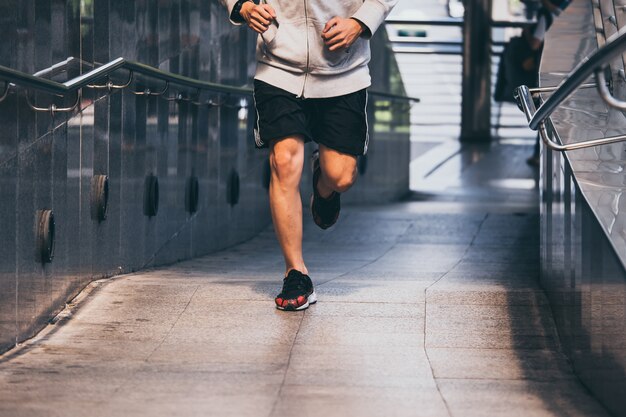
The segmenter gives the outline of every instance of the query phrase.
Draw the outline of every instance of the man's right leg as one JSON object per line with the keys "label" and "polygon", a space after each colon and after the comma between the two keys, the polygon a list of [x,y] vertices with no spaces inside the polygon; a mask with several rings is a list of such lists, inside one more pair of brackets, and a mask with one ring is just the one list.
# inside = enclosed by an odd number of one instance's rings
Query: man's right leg
{"label": "man's right leg", "polygon": [[299,190],[299,185],[303,168],[304,156],[304,138],[300,136],[294,136],[271,142],[270,148],[270,164],[272,173],[270,187],[270,204],[275,230],[285,261],[286,270],[282,290],[275,298],[276,308],[283,310],[295,311],[305,309],[317,301],[313,285],[303,260],[302,247],[302,202]]}
{"label": "man's right leg", "polygon": [[271,211],[275,230],[279,244],[283,253],[286,268],[285,277],[292,268],[304,274],[308,274],[303,258],[302,249],[302,202],[299,189],[304,160],[304,138],[298,135],[273,141],[270,146],[270,155],[271,177],[269,194]]}

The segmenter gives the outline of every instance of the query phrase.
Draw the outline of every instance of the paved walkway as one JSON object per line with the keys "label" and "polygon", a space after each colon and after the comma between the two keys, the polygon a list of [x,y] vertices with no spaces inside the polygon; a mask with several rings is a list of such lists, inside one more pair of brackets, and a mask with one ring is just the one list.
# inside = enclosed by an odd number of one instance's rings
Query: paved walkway
{"label": "paved walkway", "polygon": [[287,313],[273,309],[273,298],[279,287],[280,258],[272,230],[229,250],[162,269],[124,276],[98,283],[58,322],[22,348],[0,358],[0,416],[8,416],[333,416],[605,416],[604,411],[580,385],[560,351],[547,300],[537,286],[538,214],[527,207],[509,203],[441,201],[400,203],[384,207],[346,208],[338,225],[325,233],[317,230],[307,218],[305,250],[320,302],[305,312]]}

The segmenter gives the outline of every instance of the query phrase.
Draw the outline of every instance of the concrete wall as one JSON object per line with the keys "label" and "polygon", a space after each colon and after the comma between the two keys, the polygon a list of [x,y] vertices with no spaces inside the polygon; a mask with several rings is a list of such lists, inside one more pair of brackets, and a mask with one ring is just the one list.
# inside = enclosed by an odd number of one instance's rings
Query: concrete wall
{"label": "concrete wall", "polygon": [[[135,96],[127,90],[111,92],[84,89],[79,109],[68,114],[36,113],[27,105],[23,88],[14,89],[0,105],[0,352],[31,336],[91,280],[205,254],[251,237],[270,223],[266,189],[267,152],[254,150],[252,137],[253,113],[229,107],[202,107],[150,97]],[[177,73],[230,85],[248,85],[254,72],[254,36],[244,28],[232,28],[218,1],[184,0],[9,0],[0,2],[0,65],[33,74],[74,56],[61,70],[45,74],[63,82],[93,67],[121,56]],[[371,100],[370,120],[374,126],[368,169],[354,193],[354,200],[379,200],[374,193],[385,190],[384,198],[396,198],[408,189],[408,139],[408,114],[389,116],[388,105],[403,106],[383,100]],[[376,40],[375,87],[401,94],[402,86],[381,30]],[[42,264],[35,256],[37,212],[53,209],[56,227],[54,260]],[[91,180],[96,175],[108,175],[110,183],[108,216],[104,222],[91,219]],[[148,175],[156,175],[161,189],[157,216],[144,215],[144,182]],[[199,206],[195,215],[185,211],[185,185],[192,175],[199,179]],[[241,191],[238,204],[228,203],[229,180],[234,172],[239,175]],[[30,94],[39,105],[47,106],[52,98],[46,94]],[[123,82],[127,74],[120,72],[117,82]],[[227,104],[240,104],[236,96]]]}

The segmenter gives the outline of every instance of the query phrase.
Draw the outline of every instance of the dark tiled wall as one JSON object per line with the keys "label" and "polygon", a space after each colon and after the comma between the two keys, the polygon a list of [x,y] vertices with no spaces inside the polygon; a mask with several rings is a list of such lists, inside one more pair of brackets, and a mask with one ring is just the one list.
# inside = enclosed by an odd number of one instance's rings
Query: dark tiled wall
{"label": "dark tiled wall", "polygon": [[[245,112],[224,108],[210,108],[133,95],[129,91],[108,93],[84,89],[79,111],[63,114],[36,113],[27,106],[23,89],[17,89],[0,106],[0,304],[0,352],[35,333],[73,295],[93,279],[204,254],[250,237],[268,224],[270,216],[262,179],[266,153],[255,151],[249,136],[251,122]],[[0,3],[0,65],[34,74],[70,57],[78,57],[61,73],[44,75],[61,81],[120,56],[171,71],[215,82],[238,85],[246,84],[253,69],[253,38],[246,30],[231,27],[218,1],[76,0],[5,0]],[[54,261],[45,265],[35,261],[35,212],[42,209],[53,209],[56,220],[56,244]],[[108,218],[99,224],[90,215],[90,189],[92,176],[105,173],[111,179]],[[149,174],[157,175],[160,187],[159,215],[148,217],[143,214],[144,178]],[[192,173],[200,179],[199,211],[193,216],[185,211],[185,183]],[[238,205],[230,206],[226,200],[227,180],[232,170],[239,173],[242,191]],[[45,94],[32,94],[32,100],[45,107],[52,98]],[[121,71],[116,81],[122,82],[127,75]]]}
{"label": "dark tiled wall", "polygon": [[[0,105],[0,352],[33,335],[77,292],[94,279],[201,255],[251,237],[271,221],[263,178],[267,167],[267,151],[255,151],[251,135],[254,113],[228,107],[200,107],[187,103],[134,95],[129,90],[108,92],[85,88],[77,111],[67,113],[35,112],[28,106],[23,88],[14,89]],[[46,72],[41,75],[61,82],[120,56],[169,71],[222,84],[248,85],[254,73],[254,37],[246,28],[233,28],[218,0],[1,0],[0,5],[0,65],[33,74],[72,57],[61,71]],[[361,201],[397,197],[408,190],[408,106],[372,96],[370,103],[371,148],[368,163],[361,165],[363,175],[350,198]],[[394,63],[382,30],[373,42],[376,60],[372,66],[375,89],[403,93]],[[45,265],[35,260],[35,222],[37,210],[53,209],[56,221],[55,258]],[[108,218],[102,222],[91,220],[91,181],[94,175],[108,175],[110,182]],[[158,215],[150,217],[143,215],[144,181],[148,175],[158,176],[160,195]],[[200,199],[198,213],[191,215],[185,211],[185,184],[192,174],[199,178]],[[228,180],[235,171],[239,175],[241,192],[237,205],[227,204]],[[53,98],[48,94],[31,94],[32,101],[47,107]],[[111,80],[122,84],[128,77],[122,70]],[[70,105],[75,98],[55,98],[57,105]],[[303,180],[303,197],[308,198],[308,179]],[[138,79],[132,87],[139,90],[146,81]]]}
{"label": "dark tiled wall", "polygon": [[[626,216],[625,184],[626,146],[623,142],[562,153],[543,148],[542,153],[541,186],[541,282],[549,297],[562,348],[580,379],[597,399],[615,416],[626,416],[626,257]],[[616,1],[604,0],[600,2],[575,2],[557,19],[547,35],[541,67],[541,85],[558,85],[567,74],[586,57],[596,52],[605,37],[618,30],[609,18],[617,15],[619,24],[624,27],[624,14]],[[621,111],[608,108],[599,95],[591,89],[581,89],[568,98],[552,115],[546,124],[552,140],[570,143],[623,133],[626,129],[626,119]],[[626,85],[618,72],[624,68],[620,59],[611,62],[613,95],[621,99],[626,98]]]}
{"label": "dark tiled wall", "polygon": [[[576,373],[597,398],[616,416],[626,416],[626,401],[623,394],[626,389],[626,274],[623,263],[601,225],[596,211],[605,216],[619,204],[611,204],[621,197],[594,184],[595,191],[581,190],[577,172],[573,171],[569,162],[562,154],[546,150],[544,154],[544,174],[542,178],[541,255],[541,282],[549,297],[562,348],[570,360]],[[615,227],[624,232],[617,221]]]}

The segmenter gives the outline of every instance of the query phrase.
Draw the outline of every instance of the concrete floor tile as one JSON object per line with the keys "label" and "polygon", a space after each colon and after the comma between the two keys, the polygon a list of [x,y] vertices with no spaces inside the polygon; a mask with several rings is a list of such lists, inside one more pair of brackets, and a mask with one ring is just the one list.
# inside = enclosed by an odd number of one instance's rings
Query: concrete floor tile
{"label": "concrete floor tile", "polygon": [[530,417],[559,416],[586,417],[608,417],[607,413],[581,389],[578,381],[561,381],[557,384],[552,382],[530,381],[476,380],[438,380],[439,387],[453,415],[458,415],[470,417]]}
{"label": "concrete floor tile", "polygon": [[535,305],[487,305],[467,304],[463,305],[445,304],[429,304],[426,307],[427,324],[426,328],[427,332],[452,332],[456,330],[466,332],[472,332],[488,334],[516,335],[553,335],[554,328],[544,329],[544,318],[549,312],[549,307],[545,305],[539,307]]}
{"label": "concrete floor tile", "polygon": [[142,363],[138,362],[117,364],[107,361],[95,365],[92,361],[76,363],[72,365],[62,364],[41,363],[37,365],[33,364],[26,367],[21,367],[0,373],[0,384],[11,388],[0,390],[0,404],[43,404],[60,400],[70,403],[78,398],[95,402],[99,401],[103,402],[108,401],[115,392]]}
{"label": "concrete floor tile", "polygon": [[426,295],[427,304],[464,305],[537,306],[544,306],[548,305],[548,301],[543,292],[535,288],[508,288],[504,292],[502,285],[490,284],[486,283],[482,285],[478,283],[449,283],[442,280],[427,290]]}
{"label": "concrete floor tile", "polygon": [[167,336],[166,340],[175,343],[196,345],[200,343],[220,343],[226,348],[231,345],[260,345],[290,344],[295,337],[299,326],[302,313],[298,312],[285,317],[278,317],[266,320],[250,320],[246,322],[226,321],[219,319],[193,319],[189,318],[178,324]]}
{"label": "concrete floor tile", "polygon": [[397,282],[368,280],[366,281],[360,281],[353,279],[344,280],[340,278],[322,284],[316,287],[316,291],[320,302],[328,301],[335,302],[365,302],[394,303],[423,303],[424,299],[424,290],[427,284],[420,282],[401,281]]}
{"label": "concrete floor tile", "polygon": [[[358,244],[352,244],[346,248],[346,244],[332,241],[312,241],[304,244],[303,249],[308,263],[316,263],[320,261],[327,263],[331,260],[328,254],[337,254],[340,256],[335,256],[338,260],[351,261],[371,261],[376,259],[393,247],[393,243],[377,245],[372,245],[370,242]],[[332,264],[335,260],[333,259],[330,263]]]}
{"label": "concrete floor tile", "polygon": [[150,339],[145,335],[138,339],[132,335],[122,338],[113,339],[104,334],[99,332],[97,328],[91,327],[86,327],[83,332],[73,328],[56,333],[48,340],[27,353],[28,359],[39,356],[50,358],[57,358],[64,363],[68,357],[71,361],[80,360],[94,361],[101,360],[105,362],[121,358],[128,361],[143,360],[152,352],[165,337],[165,333],[159,334],[153,333]]}
{"label": "concrete floor tile", "polygon": [[[345,331],[350,331],[359,333],[364,332],[398,334],[422,334],[424,330],[423,321],[420,317],[404,317],[400,320],[394,317],[341,316],[333,316],[306,314],[299,329],[298,337],[301,338],[312,331],[319,330],[332,331],[337,333],[341,333]],[[316,308],[323,306],[314,306]]]}
{"label": "concrete floor tile", "polygon": [[243,344],[233,344],[226,346],[224,344],[215,342],[211,343],[204,342],[198,343],[182,343],[178,341],[166,340],[154,351],[146,361],[147,364],[158,366],[171,372],[180,371],[203,371],[238,372],[254,368],[273,369],[277,366],[285,366],[288,360],[291,344],[285,343],[247,345]]}
{"label": "concrete floor tile", "polygon": [[437,287],[450,287],[458,285],[461,290],[466,286],[479,285],[487,289],[491,287],[496,287],[494,293],[500,292],[503,293],[521,288],[526,289],[530,288],[535,289],[539,289],[538,276],[536,272],[512,270],[507,266],[499,266],[493,270],[477,268],[477,270],[453,270],[444,274],[442,279],[437,282]]}
{"label": "concrete floor tile", "polygon": [[185,308],[184,312],[179,316],[178,320],[187,320],[190,316],[198,320],[207,319],[220,319],[224,321],[235,322],[242,319],[245,322],[267,316],[278,317],[284,317],[284,313],[275,308],[274,297],[268,300],[248,300],[241,302],[235,299],[216,299],[212,297],[208,299],[200,297],[194,297]]}
{"label": "concrete floor tile", "polygon": [[414,375],[431,378],[429,373],[421,373],[430,366],[423,347],[417,346],[377,346],[373,345],[353,346],[336,346],[313,344],[295,344],[292,350],[292,358],[296,359],[290,362],[290,368],[298,369],[329,370],[341,370],[376,369],[383,374]]}
{"label": "concrete floor tile", "polygon": [[383,373],[378,369],[370,369],[366,368],[362,369],[341,370],[335,369],[301,369],[290,366],[285,382],[286,384],[295,385],[345,386],[359,388],[363,387],[372,388],[391,388],[420,390],[434,387],[432,376],[424,372],[422,378],[419,374],[407,375],[387,374]]}
{"label": "concrete floor tile", "polygon": [[513,338],[506,334],[465,333],[461,334],[457,332],[427,332],[425,340],[427,348],[458,348],[481,349],[556,349],[558,345],[558,341],[552,336],[524,335],[518,335],[519,337]]}
{"label": "concrete floor tile", "polygon": [[473,239],[473,233],[455,234],[445,234],[425,233],[421,232],[410,235],[408,234],[403,236],[398,240],[400,243],[421,244],[446,244],[469,245]]}
{"label": "concrete floor tile", "polygon": [[536,381],[557,381],[563,379],[574,379],[575,377],[564,355],[550,350],[498,349],[470,349],[448,348],[427,348],[428,356],[436,379],[492,379],[521,380],[530,379]]}
{"label": "concrete floor tile", "polygon": [[296,344],[306,343],[320,345],[351,346],[387,346],[414,347],[423,346],[424,340],[424,335],[415,333],[411,334],[370,333],[354,332],[346,332],[338,333],[333,330],[315,329],[308,332],[296,341]]}
{"label": "concrete floor tile", "polygon": [[366,260],[354,260],[334,259],[327,255],[311,260],[313,261],[307,260],[307,267],[309,270],[309,275],[313,278],[317,278],[320,274],[331,273],[336,276],[348,273],[362,268],[370,262]]}
{"label": "concrete floor tile", "polygon": [[176,399],[185,398],[189,401],[196,401],[204,399],[207,395],[218,396],[234,394],[243,395],[276,395],[284,378],[284,370],[282,366],[276,366],[272,369],[265,367],[251,367],[246,371],[229,372],[214,370],[200,371],[170,372],[159,366],[150,365],[150,369],[145,366],[140,370],[131,375],[116,394],[120,399],[136,400],[140,402],[162,401],[171,398]]}
{"label": "concrete floor tile", "polygon": [[312,307],[307,310],[306,317],[317,316],[333,316],[345,318],[352,317],[357,317],[366,318],[370,317],[383,318],[394,318],[421,319],[424,315],[424,304],[403,303],[399,304],[371,302],[338,302],[325,300],[324,302]]}
{"label": "concrete floor tile", "polygon": [[392,318],[350,317],[305,316],[295,344],[334,345],[356,346],[360,345],[377,346],[392,346],[390,345],[417,347],[423,345],[423,324],[419,318],[415,318],[399,320]]}
{"label": "concrete floor tile", "polygon": [[467,250],[467,245],[463,244],[419,244],[397,243],[391,250],[387,251],[380,261],[388,260],[403,265],[407,264],[412,265],[418,263],[438,261],[455,263],[462,259]]}
{"label": "concrete floor tile", "polygon": [[445,274],[441,272],[432,272],[416,271],[409,269],[404,269],[400,271],[391,269],[381,270],[383,269],[374,270],[370,270],[366,267],[335,277],[344,280],[366,281],[370,280],[379,281],[410,281],[423,283],[426,286],[433,283],[442,277]]}
{"label": "concrete floor tile", "polygon": [[393,271],[400,274],[410,273],[444,273],[453,269],[457,263],[457,261],[442,259],[435,259],[431,260],[425,259],[415,260],[410,263],[405,263],[401,260],[398,259],[394,260],[387,259],[374,262],[363,268],[363,270],[380,272],[389,271]]}
{"label": "concrete floor tile", "polygon": [[338,417],[352,416],[367,417],[378,417],[382,416],[399,417],[420,415],[426,417],[440,417],[448,416],[447,410],[436,389],[419,389],[377,388],[303,385],[289,386],[284,387],[281,393],[281,399],[273,410],[272,417],[295,415],[307,417],[319,416]]}
{"label": "concrete floor tile", "polygon": [[159,399],[145,403],[134,400],[119,400],[100,406],[88,415],[95,417],[125,416],[132,417],[148,416],[153,417],[163,417],[180,416],[189,417],[228,416],[254,417],[269,415],[275,400],[275,395],[251,395],[239,394],[235,391],[226,395],[215,395],[208,393],[201,399],[190,399],[182,395],[165,399]]}
{"label": "concrete floor tile", "polygon": [[273,300],[276,295],[280,291],[282,284],[278,278],[275,282],[269,282],[265,281],[261,282],[243,282],[235,280],[225,282],[215,283],[199,287],[194,296],[194,302],[207,302],[215,300],[230,300],[234,302]]}
{"label": "concrete floor tile", "polygon": [[529,262],[525,260],[521,260],[514,262],[503,261],[499,262],[486,260],[487,261],[480,262],[469,258],[465,258],[456,265],[452,271],[460,273],[465,272],[470,273],[474,273],[478,272],[482,273],[503,274],[508,274],[513,273],[531,277],[538,277],[539,267],[537,263],[533,262]]}
{"label": "concrete floor tile", "polygon": [[427,304],[426,311],[426,346],[429,347],[514,349],[530,349],[553,348],[558,347],[557,336],[551,320],[546,320],[550,311],[548,306],[500,305],[467,305]]}
{"label": "concrete floor tile", "polygon": [[371,387],[395,387],[405,389],[413,388],[418,389],[431,388],[435,387],[429,364],[423,351],[420,347],[405,348],[395,348],[392,354],[383,348],[375,349],[362,349],[350,347],[339,348],[331,345],[316,345],[296,344],[293,349],[285,382],[289,385],[305,385]]}
{"label": "concrete floor tile", "polygon": [[153,323],[149,321],[135,321],[128,323],[113,322],[106,324],[96,324],[80,322],[77,320],[75,325],[60,328],[58,337],[51,340],[47,345],[51,346],[71,343],[77,346],[95,345],[104,341],[115,343],[137,342],[149,344],[164,338],[170,330],[174,324],[175,320],[165,323]]}

